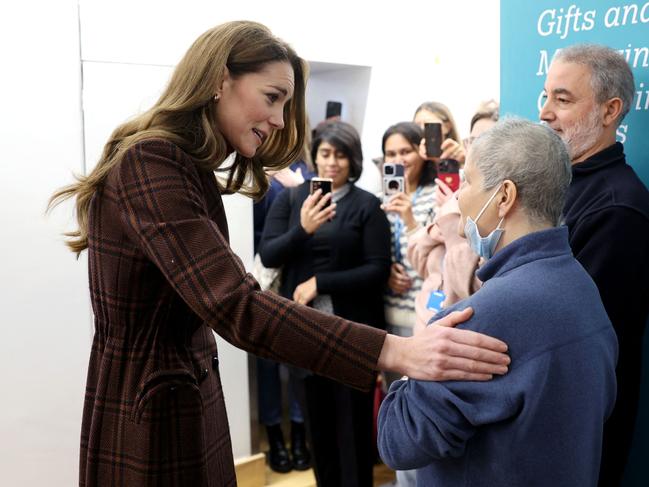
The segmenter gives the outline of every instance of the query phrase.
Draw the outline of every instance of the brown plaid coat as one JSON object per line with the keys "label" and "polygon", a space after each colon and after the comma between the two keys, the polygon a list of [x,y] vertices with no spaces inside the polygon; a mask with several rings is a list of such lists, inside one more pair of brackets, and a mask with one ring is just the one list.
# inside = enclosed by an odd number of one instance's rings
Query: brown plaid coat
{"label": "brown plaid coat", "polygon": [[261,356],[294,364],[362,389],[370,388],[385,333],[312,310],[260,290],[229,246],[224,209],[214,173],[199,170],[191,158],[178,147],[161,139],[150,139],[130,148],[92,201],[89,222],[89,256],[90,288],[95,320],[95,333],[89,365],[81,438],[80,486],[103,486],[231,486],[236,484],[229,431],[218,368],[218,353],[211,329],[237,346]]}

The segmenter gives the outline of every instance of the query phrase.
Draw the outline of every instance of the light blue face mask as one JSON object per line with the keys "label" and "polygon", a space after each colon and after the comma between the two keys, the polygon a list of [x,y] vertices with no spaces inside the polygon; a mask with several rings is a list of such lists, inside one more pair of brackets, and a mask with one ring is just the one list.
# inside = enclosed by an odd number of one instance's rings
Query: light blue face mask
{"label": "light blue face mask", "polygon": [[476,223],[501,188],[499,186],[480,211],[475,220],[468,216],[464,229],[466,238],[471,248],[477,255],[486,259],[490,259],[493,255],[495,249],[504,230],[500,227],[505,218],[502,218],[495,229],[490,234],[485,237],[481,236]]}

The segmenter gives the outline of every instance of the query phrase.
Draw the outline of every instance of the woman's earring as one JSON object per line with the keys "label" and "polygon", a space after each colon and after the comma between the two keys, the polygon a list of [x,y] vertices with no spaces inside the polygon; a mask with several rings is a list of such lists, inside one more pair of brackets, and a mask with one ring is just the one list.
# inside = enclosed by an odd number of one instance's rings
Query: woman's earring
{"label": "woman's earring", "polygon": [[213,96],[215,102],[218,102],[220,100],[220,96],[219,94],[215,94],[214,97]]}

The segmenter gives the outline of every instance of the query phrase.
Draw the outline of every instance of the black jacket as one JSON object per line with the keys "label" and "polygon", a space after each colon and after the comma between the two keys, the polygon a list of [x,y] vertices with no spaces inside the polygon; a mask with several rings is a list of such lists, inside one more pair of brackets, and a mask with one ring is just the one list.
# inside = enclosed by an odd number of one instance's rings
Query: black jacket
{"label": "black jacket", "polygon": [[639,396],[642,352],[642,338],[649,312],[649,192],[631,167],[625,163],[623,144],[617,143],[572,167],[573,179],[568,192],[564,213],[565,221],[569,229],[570,244],[574,254],[596,283],[606,310],[618,335],[619,353],[617,370],[618,396],[615,410],[606,425],[602,466],[603,475],[610,475],[605,481],[600,477],[600,485],[616,485],[623,469],[632,438]]}
{"label": "black jacket", "polygon": [[347,319],[381,328],[385,327],[382,295],[390,273],[390,231],[388,221],[377,198],[364,190],[352,186],[348,194],[338,201],[335,216],[332,221],[324,224],[312,235],[308,235],[300,225],[300,209],[309,192],[309,185],[308,181],[300,186],[283,192],[274,201],[266,220],[259,251],[262,262],[266,267],[283,267],[280,291],[283,296],[292,299],[295,287],[315,275],[319,294],[331,296],[335,314]]}

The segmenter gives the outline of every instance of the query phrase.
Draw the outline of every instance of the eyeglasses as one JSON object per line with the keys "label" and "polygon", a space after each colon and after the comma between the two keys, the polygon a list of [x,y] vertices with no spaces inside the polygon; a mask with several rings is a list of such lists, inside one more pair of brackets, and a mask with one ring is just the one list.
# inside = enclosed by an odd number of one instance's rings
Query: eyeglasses
{"label": "eyeglasses", "polygon": [[477,137],[470,136],[463,139],[463,144],[466,150],[467,150],[475,139]]}

